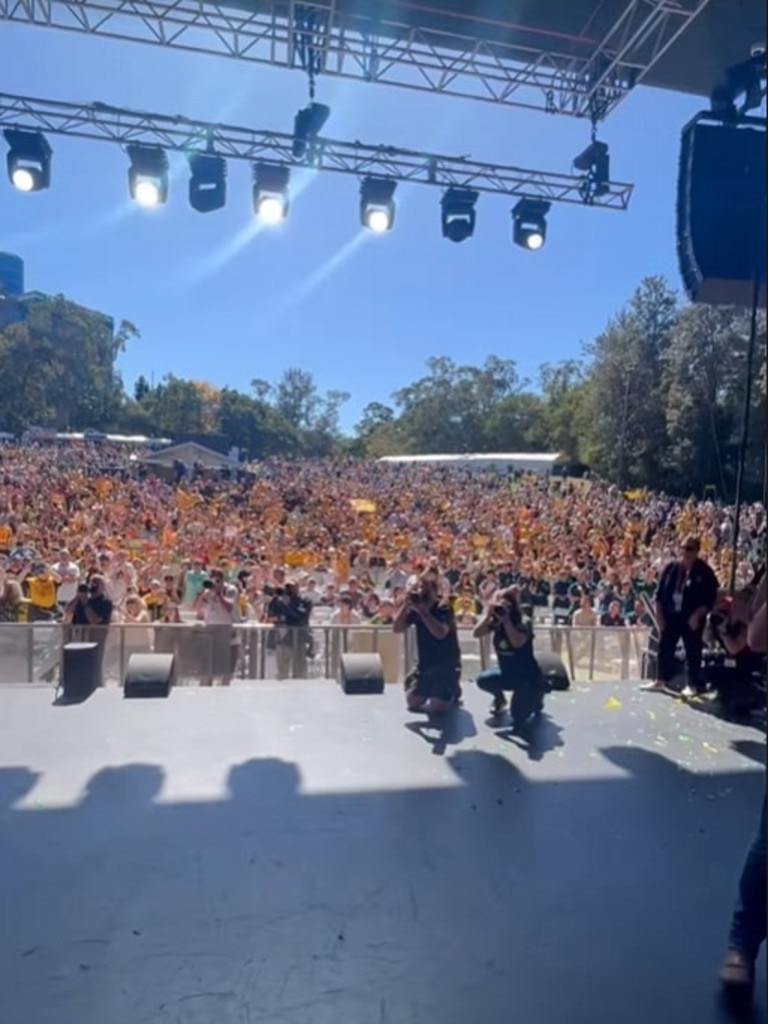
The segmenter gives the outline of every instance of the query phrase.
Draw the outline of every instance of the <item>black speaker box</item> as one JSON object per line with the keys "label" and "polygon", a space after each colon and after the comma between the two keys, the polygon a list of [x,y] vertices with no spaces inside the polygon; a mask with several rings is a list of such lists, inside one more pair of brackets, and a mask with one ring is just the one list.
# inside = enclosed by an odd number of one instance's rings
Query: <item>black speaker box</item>
{"label": "black speaker box", "polygon": [[61,687],[64,701],[68,703],[77,703],[86,700],[101,684],[101,652],[98,643],[71,642],[64,645],[63,649]]}
{"label": "black speaker box", "polygon": [[758,304],[765,308],[766,124],[754,118],[734,123],[713,122],[698,116],[682,131],[677,196],[677,247],[680,269],[686,291],[691,301],[710,304],[752,307],[756,277],[761,281]]}
{"label": "black speaker box", "polygon": [[173,654],[143,653],[135,653],[130,656],[124,680],[123,690],[125,698],[167,698],[175,681],[175,660]]}
{"label": "black speaker box", "polygon": [[340,676],[340,684],[345,694],[351,695],[374,694],[383,694],[385,685],[381,659],[378,653],[346,653],[341,655]]}
{"label": "black speaker box", "polygon": [[570,679],[566,668],[562,660],[556,655],[552,653],[547,652],[535,655],[546,683],[551,691],[567,691],[570,687]]}

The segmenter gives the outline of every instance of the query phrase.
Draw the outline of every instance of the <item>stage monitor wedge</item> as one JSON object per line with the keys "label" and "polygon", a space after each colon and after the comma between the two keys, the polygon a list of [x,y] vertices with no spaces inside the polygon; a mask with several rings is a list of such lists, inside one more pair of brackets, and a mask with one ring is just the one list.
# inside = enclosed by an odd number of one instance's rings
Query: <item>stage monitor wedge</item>
{"label": "stage monitor wedge", "polygon": [[343,692],[348,695],[364,695],[383,694],[385,685],[382,662],[378,653],[346,653],[341,655],[340,674],[340,682]]}
{"label": "stage monitor wedge", "polygon": [[766,248],[766,136],[764,119],[743,117],[737,121],[725,122],[704,114],[693,119],[682,132],[677,194],[677,250],[685,291],[694,303],[752,307],[756,277],[759,281],[758,306],[766,306],[765,270]]}
{"label": "stage monitor wedge", "polygon": [[175,682],[175,659],[172,654],[154,653],[134,653],[129,658],[123,686],[124,697],[129,699],[144,698],[167,698]]}

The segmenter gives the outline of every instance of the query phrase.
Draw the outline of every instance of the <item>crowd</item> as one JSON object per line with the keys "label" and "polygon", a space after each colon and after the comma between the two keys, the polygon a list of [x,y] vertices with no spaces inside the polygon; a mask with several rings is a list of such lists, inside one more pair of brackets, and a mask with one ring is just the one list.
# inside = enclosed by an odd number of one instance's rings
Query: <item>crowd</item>
{"label": "crowd", "polygon": [[[731,579],[735,510],[712,501],[681,500],[650,493],[624,494],[600,481],[561,481],[351,460],[265,461],[256,473],[210,477],[193,467],[174,466],[167,479],[149,472],[138,452],[99,446],[62,449],[10,446],[0,450],[0,621],[58,615],[73,626],[98,627],[116,620],[154,623],[155,649],[173,649],[173,633],[161,624],[179,621],[184,611],[206,622],[214,642],[205,675],[228,681],[233,672],[232,622],[250,619],[273,623],[279,677],[285,675],[303,629],[300,659],[308,655],[312,609],[325,605],[336,623],[377,622],[400,631],[420,620],[418,670],[406,694],[410,710],[421,710],[428,700],[450,708],[460,694],[460,655],[437,595],[452,602],[456,620],[479,635],[492,633],[499,664],[478,677],[478,686],[492,694],[495,715],[505,708],[505,661],[515,661],[512,675],[519,690],[521,654],[535,667],[531,637],[510,613],[518,604],[548,609],[554,621],[614,628],[643,621],[646,597],[657,597],[659,669],[649,688],[662,688],[671,672],[675,643],[684,639],[690,682],[697,685],[704,617],[715,601],[714,591]],[[727,987],[748,990],[754,979],[754,963],[765,936],[765,804],[761,824],[745,865],[721,977]],[[736,583],[745,586],[764,557],[765,510],[760,504],[743,508],[737,548]],[[752,616],[745,614],[738,630],[723,635],[725,653],[738,660],[751,644],[760,658],[765,650],[765,584],[763,579],[761,643],[750,638]],[[436,645],[446,644],[453,674],[446,684],[445,664],[439,658],[431,685],[427,655]],[[414,574],[431,595],[428,605],[414,601]],[[291,626],[292,646],[281,646],[280,626]],[[526,712],[542,707],[538,690]],[[511,607],[498,610],[505,587]]]}
{"label": "crowd", "polygon": [[[251,473],[210,476],[192,467],[163,474],[142,465],[142,452],[102,445],[47,447],[12,445],[0,449],[0,621],[14,618],[24,606],[34,618],[64,613],[83,583],[103,576],[113,608],[113,620],[176,621],[187,609],[205,617],[199,601],[204,582],[215,567],[236,595],[235,618],[265,620],[276,589],[293,579],[308,606],[325,605],[342,621],[390,621],[410,573],[435,565],[461,625],[474,625],[489,595],[501,586],[517,585],[521,603],[548,610],[557,622],[619,626],[643,620],[642,596],[654,593],[660,572],[685,535],[700,537],[702,554],[724,584],[730,577],[734,510],[713,501],[681,500],[643,492],[624,494],[600,481],[564,481],[538,477],[517,478],[458,469],[394,465],[358,460],[266,460]],[[746,583],[762,550],[766,526],[762,504],[743,508],[736,579]]]}

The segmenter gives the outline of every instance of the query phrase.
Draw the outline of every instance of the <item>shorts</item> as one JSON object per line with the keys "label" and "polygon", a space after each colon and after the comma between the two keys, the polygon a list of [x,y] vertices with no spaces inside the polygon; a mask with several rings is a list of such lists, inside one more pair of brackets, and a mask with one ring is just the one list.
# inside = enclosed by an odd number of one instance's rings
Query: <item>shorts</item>
{"label": "shorts", "polygon": [[417,667],[406,677],[405,686],[407,692],[424,699],[434,698],[446,702],[456,701],[461,695],[460,679],[461,673],[461,666],[449,663],[436,665],[428,668]]}

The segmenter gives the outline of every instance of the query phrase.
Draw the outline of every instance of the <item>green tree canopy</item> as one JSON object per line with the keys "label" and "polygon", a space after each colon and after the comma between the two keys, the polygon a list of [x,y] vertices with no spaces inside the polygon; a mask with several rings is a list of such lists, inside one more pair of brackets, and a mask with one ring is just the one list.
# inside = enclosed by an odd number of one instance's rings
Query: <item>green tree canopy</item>
{"label": "green tree canopy", "polygon": [[[648,277],[594,340],[583,345],[582,358],[541,365],[536,385],[520,379],[514,359],[492,354],[480,365],[458,363],[443,355],[428,359],[423,374],[401,387],[386,401],[366,404],[351,437],[342,430],[341,413],[351,395],[341,390],[320,391],[311,372],[290,366],[275,383],[255,375],[246,391],[168,375],[155,386],[142,374],[127,395],[116,364],[126,345],[139,337],[136,327],[124,321],[114,331],[111,322],[60,297],[30,301],[26,319],[0,330],[0,430],[19,433],[32,424],[67,430],[97,429],[173,437],[183,434],[221,433],[250,457],[349,454],[374,458],[388,454],[512,451],[556,451],[575,461],[587,462],[599,475],[627,486],[647,486],[680,494],[699,493],[710,484],[728,501],[733,497],[743,409],[749,322],[744,310],[685,305],[662,277]],[[764,460],[766,397],[766,328],[763,314],[759,319],[746,481],[749,497],[761,495]]]}

